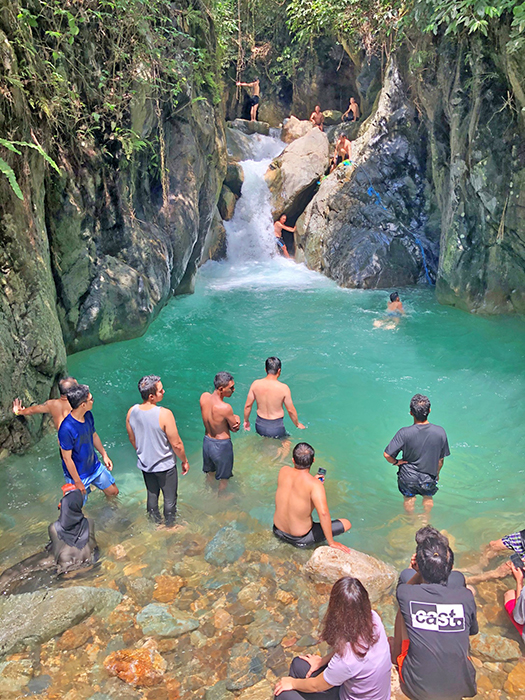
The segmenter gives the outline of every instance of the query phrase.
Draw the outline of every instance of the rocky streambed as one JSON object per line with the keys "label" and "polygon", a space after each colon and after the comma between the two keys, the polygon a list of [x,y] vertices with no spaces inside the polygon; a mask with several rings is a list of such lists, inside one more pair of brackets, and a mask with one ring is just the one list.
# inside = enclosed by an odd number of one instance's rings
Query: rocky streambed
{"label": "rocky streambed", "polygon": [[[60,582],[60,588],[6,597],[0,603],[0,696],[9,700],[30,694],[42,698],[76,700],[170,700],[180,698],[204,698],[208,700],[270,700],[275,679],[286,674],[293,655],[326,651],[318,639],[320,623],[326,609],[332,579],[338,575],[338,553],[323,547],[313,553],[290,549],[248,515],[226,510],[219,514],[187,513],[199,528],[184,524],[172,531],[153,529],[145,523],[139,533],[107,548],[100,567],[87,578]],[[521,697],[525,676],[525,665],[516,636],[501,605],[505,582],[478,585],[480,634],[472,640],[472,656],[477,669],[480,696],[495,700]],[[395,614],[393,591],[395,568],[356,552],[349,568],[365,582],[390,634]],[[394,697],[403,697],[398,689],[397,674],[392,672]],[[104,548],[105,535],[98,537]],[[400,529],[408,534],[409,526]]]}

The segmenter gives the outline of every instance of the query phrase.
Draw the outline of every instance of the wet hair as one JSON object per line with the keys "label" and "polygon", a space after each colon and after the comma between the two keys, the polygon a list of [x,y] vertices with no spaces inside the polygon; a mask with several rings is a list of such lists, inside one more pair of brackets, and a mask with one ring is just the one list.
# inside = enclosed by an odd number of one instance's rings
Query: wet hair
{"label": "wet hair", "polygon": [[58,381],[58,385],[59,391],[61,396],[67,396],[68,390],[73,386],[79,384],[75,378],[69,376],[63,378]]}
{"label": "wet hair", "polygon": [[426,525],[418,530],[415,535],[415,540],[417,544],[421,543],[426,539],[431,538],[442,539],[448,547],[449,542],[448,538],[444,535],[437,529],[430,525]]}
{"label": "wet hair", "polygon": [[337,580],[332,589],[327,611],[323,623],[321,637],[338,655],[343,656],[349,643],[355,656],[361,659],[365,657],[370,648],[378,642],[379,636],[374,627],[371,606],[368,592],[359,580],[348,575]]}
{"label": "wet hair", "polygon": [[273,356],[266,359],[265,364],[265,369],[267,374],[271,374],[276,375],[281,368],[281,360],[277,357]]}
{"label": "wet hair", "polygon": [[438,537],[428,537],[418,544],[416,550],[416,561],[419,571],[425,582],[430,583],[446,585],[454,562],[454,556],[452,551],[441,535]]}
{"label": "wet hair", "polygon": [[279,221],[284,217],[286,221],[287,217],[286,214],[282,214],[279,218]]}
{"label": "wet hair", "polygon": [[294,448],[293,453],[293,460],[296,467],[300,469],[309,469],[312,464],[314,459],[315,453],[314,449],[307,442],[302,442],[297,444]]}
{"label": "wet hair", "polygon": [[390,294],[390,301],[392,302],[399,301],[399,296],[398,292],[394,292]]}
{"label": "wet hair", "polygon": [[430,412],[431,405],[430,401],[426,395],[417,394],[412,397],[410,404],[410,412],[413,417],[419,422],[424,422],[427,418]]}
{"label": "wet hair", "polygon": [[79,384],[75,384],[70,387],[67,392],[67,398],[70,405],[72,409],[78,408],[82,403],[86,402],[89,396],[90,392],[88,385]]}
{"label": "wet hair", "polygon": [[227,386],[234,378],[230,373],[225,371],[221,371],[215,375],[214,381],[214,385],[215,389],[223,388]]}
{"label": "wet hair", "polygon": [[154,375],[148,375],[141,378],[138,383],[138,389],[144,402],[147,401],[150,395],[155,395],[157,391],[156,386],[161,380],[160,376]]}

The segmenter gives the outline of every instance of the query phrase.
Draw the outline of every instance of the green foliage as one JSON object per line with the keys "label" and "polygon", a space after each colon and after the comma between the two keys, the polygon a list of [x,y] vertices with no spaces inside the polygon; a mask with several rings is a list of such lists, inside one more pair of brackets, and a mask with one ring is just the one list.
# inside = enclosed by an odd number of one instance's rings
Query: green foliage
{"label": "green foliage", "polygon": [[[31,148],[37,151],[51,167],[53,167],[60,175],[60,170],[55,162],[44,150],[39,144],[19,141],[10,141],[0,137],[0,145],[10,151],[18,155],[22,153],[18,150],[17,146]],[[24,199],[22,192],[18,183],[14,172],[10,165],[5,160],[0,157],[0,171],[6,176],[13,191],[20,200]]]}

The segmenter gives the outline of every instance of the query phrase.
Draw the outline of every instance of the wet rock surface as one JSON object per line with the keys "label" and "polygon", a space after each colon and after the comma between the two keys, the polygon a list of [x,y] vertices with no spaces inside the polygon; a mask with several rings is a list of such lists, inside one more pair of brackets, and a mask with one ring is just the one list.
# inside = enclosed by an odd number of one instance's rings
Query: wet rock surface
{"label": "wet rock surface", "polygon": [[306,135],[293,141],[278,157],[273,160],[264,176],[271,193],[272,213],[275,219],[284,213],[291,218],[299,215],[310,200],[316,188],[319,178],[326,172],[329,162],[329,144],[326,135],[316,128],[310,130]]}
{"label": "wet rock surface", "polygon": [[325,546],[316,549],[304,568],[306,573],[315,581],[333,583],[343,576],[351,576],[360,580],[366,588],[372,602],[376,601],[393,586],[397,579],[398,574],[392,566],[374,557],[355,550],[348,553]]}
{"label": "wet rock surface", "polygon": [[439,233],[428,209],[425,153],[421,146],[414,110],[407,97],[407,89],[393,60],[389,67],[376,111],[361,128],[362,134],[352,145],[352,165],[341,164],[322,181],[318,191],[297,223],[298,230],[295,239],[298,260],[305,260],[308,266],[322,272],[346,287],[371,288],[407,285],[436,279]]}
{"label": "wet rock surface", "polygon": [[236,119],[231,122],[226,123],[228,127],[238,130],[247,135],[254,134],[268,135],[270,126],[267,122],[254,121],[250,121],[242,119]]}

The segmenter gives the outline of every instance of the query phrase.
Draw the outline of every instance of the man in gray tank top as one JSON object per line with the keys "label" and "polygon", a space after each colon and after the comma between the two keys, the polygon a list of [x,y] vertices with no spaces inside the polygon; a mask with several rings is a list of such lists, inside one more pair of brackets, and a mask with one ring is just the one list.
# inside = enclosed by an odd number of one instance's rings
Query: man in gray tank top
{"label": "man in gray tank top", "polygon": [[162,491],[164,500],[164,517],[166,526],[174,526],[176,511],[178,479],[176,464],[176,455],[182,460],[182,475],[188,473],[189,467],[182,440],[179,435],[173,414],[170,410],[156,405],[163,399],[164,391],[160,376],[148,375],[139,380],[138,388],[143,400],[143,404],[136,404],[129,409],[126,420],[126,426],[129,439],[137,453],[137,466],[142,471],[147,490],[147,514],[156,523],[162,523],[158,502],[160,491]]}

